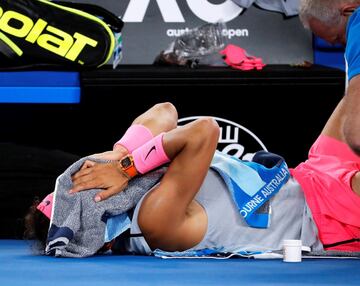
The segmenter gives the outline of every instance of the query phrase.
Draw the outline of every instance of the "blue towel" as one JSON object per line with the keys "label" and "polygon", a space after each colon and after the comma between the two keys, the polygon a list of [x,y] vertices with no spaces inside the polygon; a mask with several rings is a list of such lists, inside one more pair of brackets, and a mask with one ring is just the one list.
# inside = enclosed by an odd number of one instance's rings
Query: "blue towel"
{"label": "blue towel", "polygon": [[270,223],[269,199],[275,195],[288,180],[290,177],[290,173],[284,160],[281,156],[265,151],[261,151],[255,154],[252,162],[242,161],[232,156],[216,151],[210,167],[215,170],[221,175],[225,182],[240,213],[244,218],[248,225],[252,227],[267,228]]}

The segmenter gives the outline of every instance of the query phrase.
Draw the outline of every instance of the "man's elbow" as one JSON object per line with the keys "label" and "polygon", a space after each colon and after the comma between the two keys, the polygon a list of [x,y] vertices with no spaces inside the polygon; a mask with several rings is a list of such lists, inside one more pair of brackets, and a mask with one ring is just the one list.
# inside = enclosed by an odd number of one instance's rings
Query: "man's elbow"
{"label": "man's elbow", "polygon": [[204,138],[209,139],[207,140],[215,141],[217,142],[219,138],[220,132],[219,126],[217,122],[214,118],[210,117],[205,117],[198,120],[199,128],[200,126],[199,134],[202,134]]}

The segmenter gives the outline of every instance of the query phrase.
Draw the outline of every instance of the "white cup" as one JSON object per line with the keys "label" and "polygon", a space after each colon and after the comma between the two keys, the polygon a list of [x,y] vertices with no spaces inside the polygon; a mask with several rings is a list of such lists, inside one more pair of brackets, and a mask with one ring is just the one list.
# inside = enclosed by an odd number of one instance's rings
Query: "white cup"
{"label": "white cup", "polygon": [[283,243],[283,261],[286,262],[301,262],[302,258],[302,241],[300,240],[284,240]]}

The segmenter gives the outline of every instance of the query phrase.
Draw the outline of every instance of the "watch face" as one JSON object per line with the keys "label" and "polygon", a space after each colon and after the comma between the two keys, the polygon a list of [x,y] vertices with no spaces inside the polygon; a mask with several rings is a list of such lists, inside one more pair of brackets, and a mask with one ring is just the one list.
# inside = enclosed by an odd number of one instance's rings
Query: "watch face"
{"label": "watch face", "polygon": [[121,162],[122,167],[126,169],[127,168],[131,166],[132,165],[131,161],[129,157],[125,157],[127,158],[124,158]]}

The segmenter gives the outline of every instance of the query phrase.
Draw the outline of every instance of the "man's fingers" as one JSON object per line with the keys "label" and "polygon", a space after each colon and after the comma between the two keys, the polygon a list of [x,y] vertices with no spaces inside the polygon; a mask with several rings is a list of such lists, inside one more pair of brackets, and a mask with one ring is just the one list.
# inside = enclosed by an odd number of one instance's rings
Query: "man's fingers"
{"label": "man's fingers", "polygon": [[76,193],[82,191],[101,187],[98,181],[98,180],[89,178],[91,179],[84,180],[80,179],[74,182],[73,183],[73,188],[68,192],[71,193]]}
{"label": "man's fingers", "polygon": [[94,198],[95,202],[99,202],[105,200],[118,193],[122,191],[125,187],[124,185],[122,188],[115,187],[111,187],[98,193]]}
{"label": "man's fingers", "polygon": [[90,167],[93,167],[96,163],[92,161],[88,160],[86,160],[80,169],[81,170],[83,170]]}
{"label": "man's fingers", "polygon": [[[86,167],[85,168],[81,167],[81,169],[77,172],[72,175],[72,180],[74,181],[84,176],[89,175],[93,170],[94,165],[95,167],[95,164],[91,166],[89,165]],[[84,165],[82,166],[85,166],[85,162]],[[89,162],[91,162],[90,160]]]}

